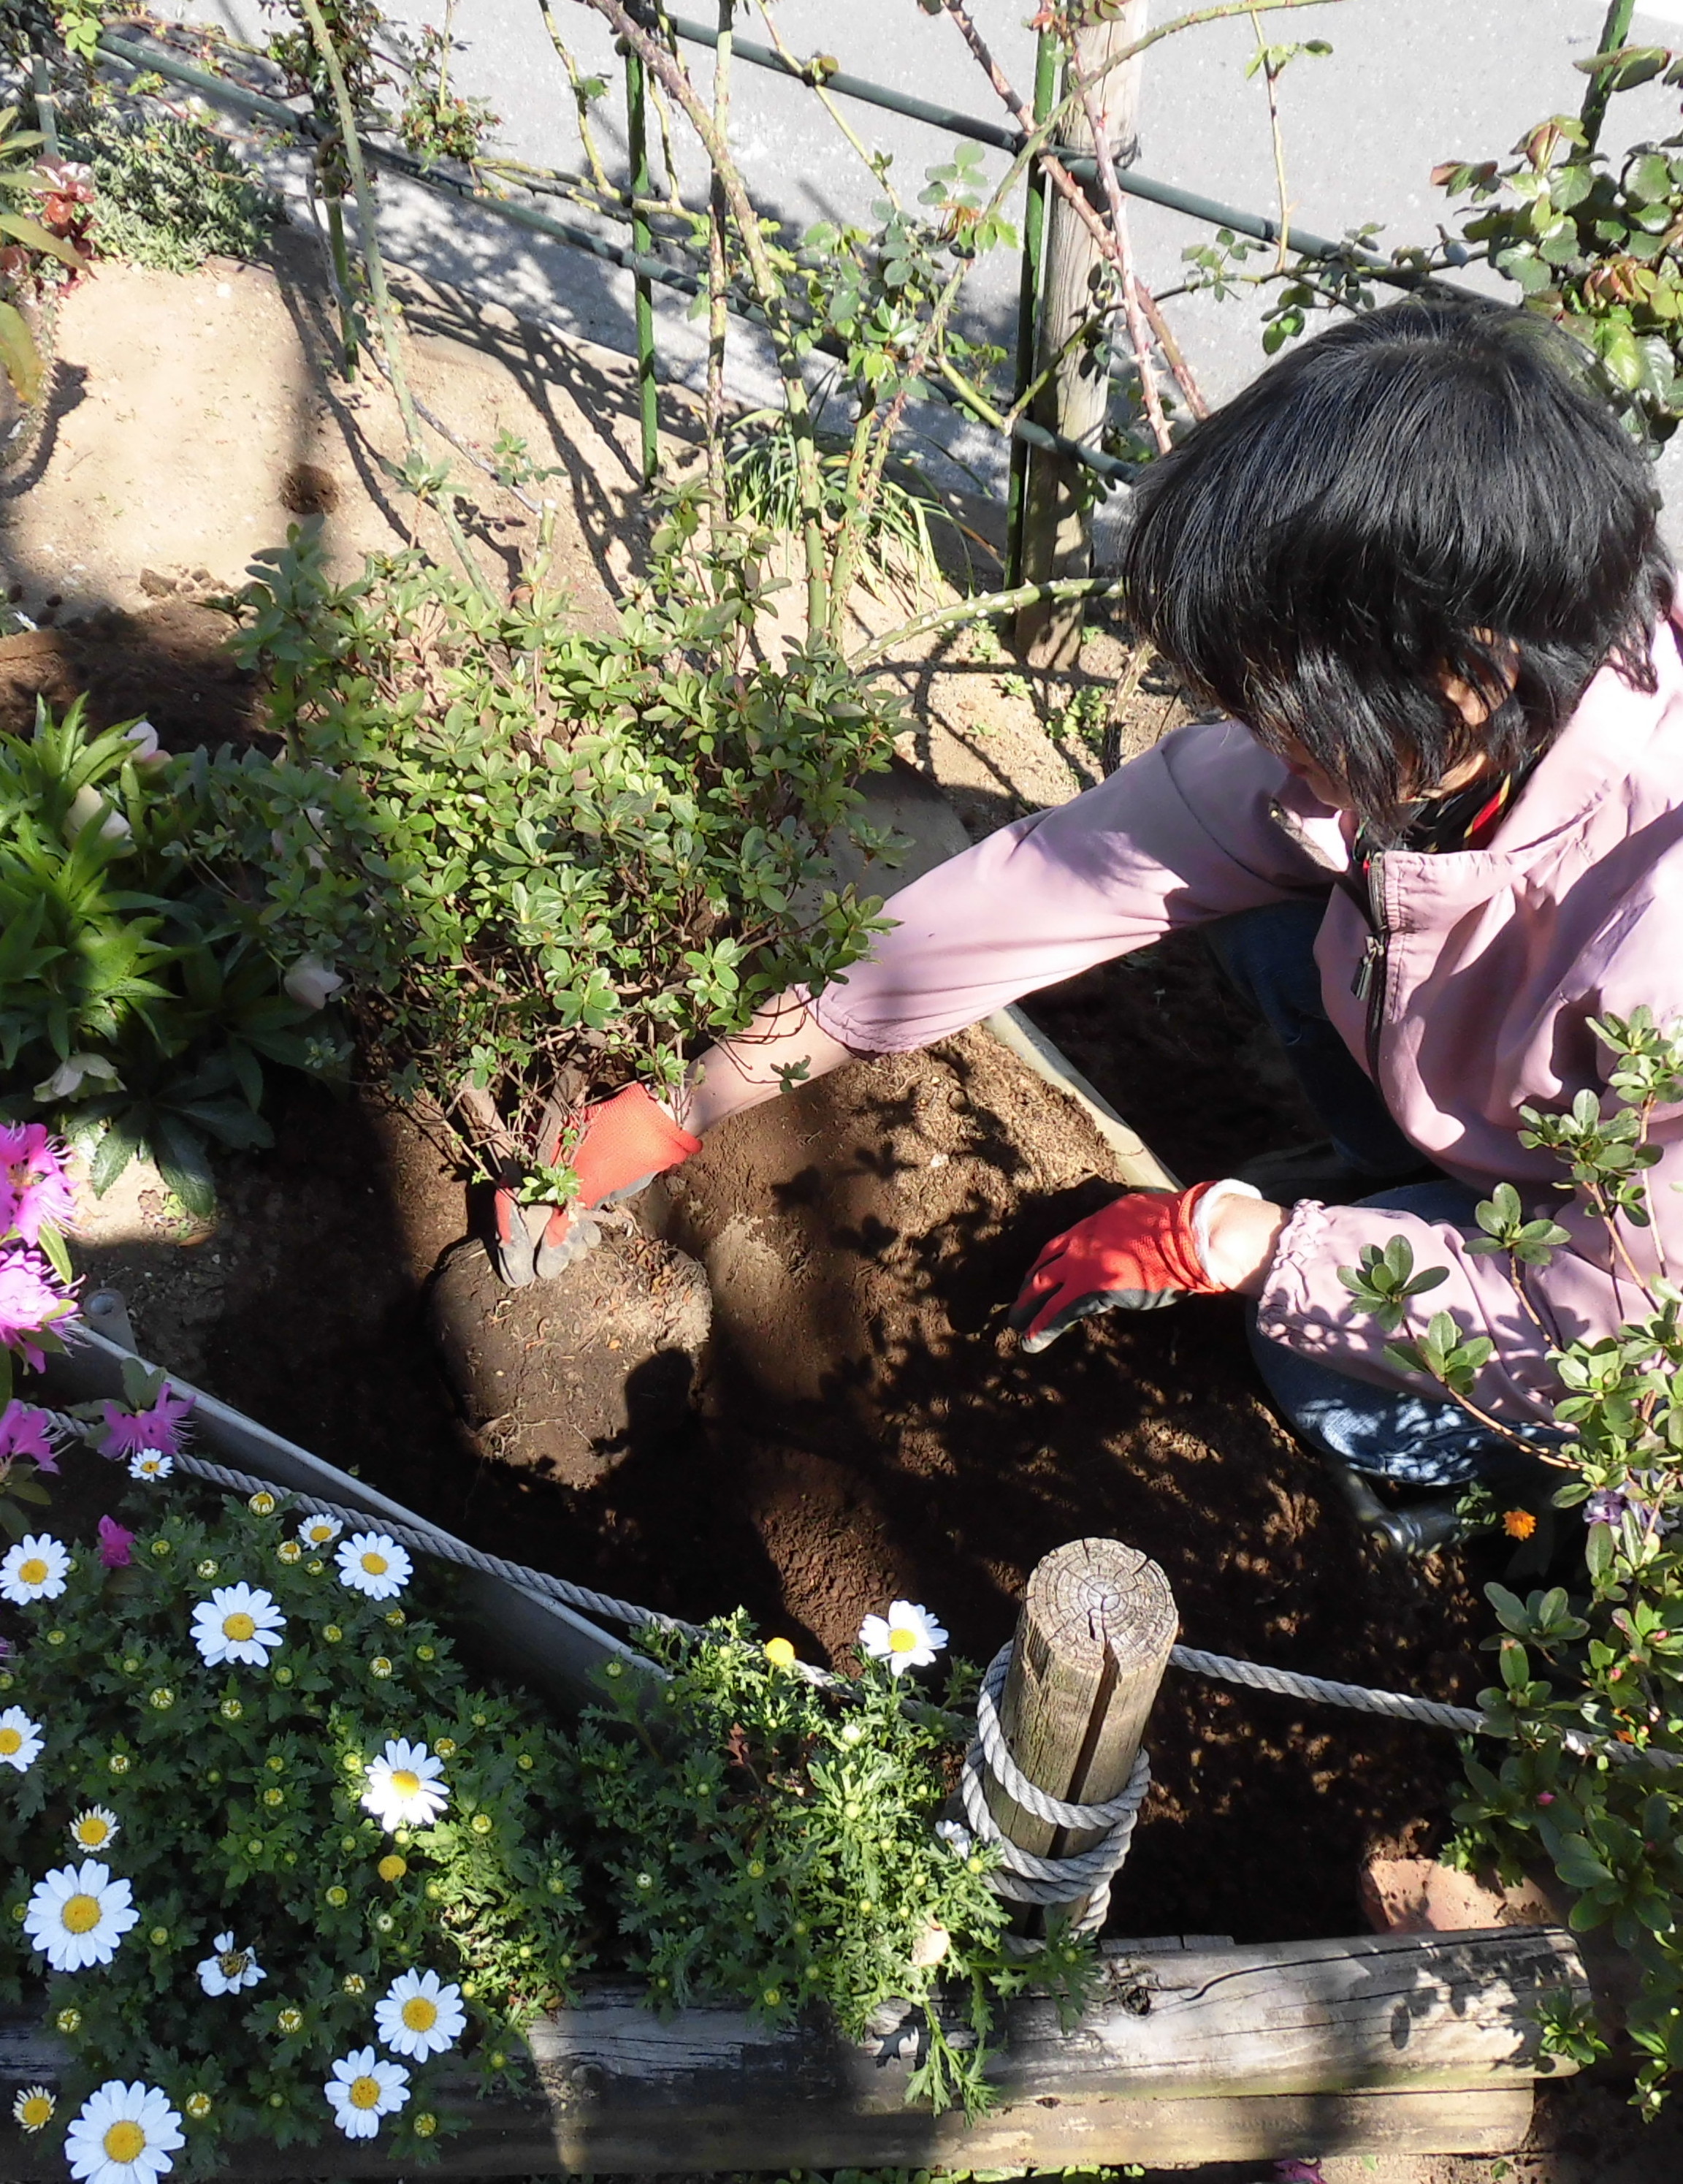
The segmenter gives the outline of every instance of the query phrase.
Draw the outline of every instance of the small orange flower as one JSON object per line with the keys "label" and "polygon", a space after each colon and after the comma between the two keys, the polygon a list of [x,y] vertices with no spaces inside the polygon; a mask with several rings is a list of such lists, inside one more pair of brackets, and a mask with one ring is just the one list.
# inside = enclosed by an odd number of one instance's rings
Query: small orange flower
{"label": "small orange flower", "polygon": [[1502,1519],[1503,1528],[1508,1536],[1517,1540],[1524,1540],[1531,1537],[1536,1530],[1537,1520],[1535,1513],[1525,1509],[1512,1509],[1505,1512]]}

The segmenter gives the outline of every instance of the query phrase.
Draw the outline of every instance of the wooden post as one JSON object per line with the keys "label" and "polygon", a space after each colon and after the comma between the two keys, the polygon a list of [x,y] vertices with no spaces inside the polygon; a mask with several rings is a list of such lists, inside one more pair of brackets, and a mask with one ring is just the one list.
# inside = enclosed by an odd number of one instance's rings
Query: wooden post
{"label": "wooden post", "polygon": [[[1057,368],[1031,406],[1035,420],[1077,442],[1098,445],[1107,413],[1109,384],[1102,348],[1080,342],[1061,354],[1095,304],[1103,260],[1093,236],[1062,196],[1052,199],[1036,369]],[[1036,583],[1091,573],[1091,532],[1088,509],[1094,475],[1063,452],[1032,449],[1027,471],[1022,580]],[[1036,666],[1068,669],[1078,662],[1082,622],[1080,602],[1039,603],[1019,610],[1016,627],[1017,649]],[[1124,165],[1135,159],[1140,63],[1136,58],[1114,70],[1099,82],[1098,97],[1114,156]],[[1126,0],[1115,14],[1077,33],[1075,57],[1089,75],[1145,32],[1150,0]],[[1067,147],[1085,153],[1094,140],[1086,116],[1078,107],[1063,136]],[[1066,69],[1063,95],[1073,87]]]}
{"label": "wooden post", "polygon": [[[1043,1559],[1031,1574],[1019,1618],[1000,1708],[1001,1730],[1017,1766],[1033,1785],[1064,1802],[1100,1803],[1117,1796],[1126,1786],[1175,1639],[1179,1616],[1162,1570],[1146,1556],[1113,1540],[1092,1537],[1071,1543]],[[1019,1847],[1041,1857],[1061,1857],[1092,1847],[1104,1831],[1059,1829],[1028,1814],[996,1783],[988,1781],[988,1805],[1003,1832]],[[1086,1899],[1079,1897],[1069,1908],[1077,1917]]]}

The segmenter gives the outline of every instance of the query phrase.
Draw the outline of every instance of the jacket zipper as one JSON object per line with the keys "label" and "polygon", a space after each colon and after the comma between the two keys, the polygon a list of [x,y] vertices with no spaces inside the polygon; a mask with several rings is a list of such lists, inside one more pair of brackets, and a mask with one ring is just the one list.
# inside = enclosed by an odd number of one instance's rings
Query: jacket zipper
{"label": "jacket zipper", "polygon": [[1353,995],[1366,1004],[1365,1043],[1369,1074],[1377,1088],[1379,1081],[1379,1047],[1388,977],[1388,949],[1390,928],[1385,915],[1381,853],[1375,850],[1365,859],[1364,869],[1367,886],[1364,906],[1371,929],[1351,985]]}

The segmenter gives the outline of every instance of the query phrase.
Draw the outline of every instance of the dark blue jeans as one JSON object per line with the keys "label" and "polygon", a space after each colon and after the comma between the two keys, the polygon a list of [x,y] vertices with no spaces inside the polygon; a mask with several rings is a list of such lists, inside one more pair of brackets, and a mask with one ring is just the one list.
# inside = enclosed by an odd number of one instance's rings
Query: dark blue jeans
{"label": "dark blue jeans", "polygon": [[[1377,1176],[1424,1164],[1424,1158],[1397,1127],[1375,1089],[1326,1017],[1312,950],[1325,905],[1293,902],[1236,915],[1205,928],[1218,960],[1280,1037],[1306,1097],[1323,1123],[1341,1158]],[[1529,1466],[1525,1456],[1489,1433],[1458,1406],[1362,1381],[1301,1356],[1258,1333],[1253,1312],[1250,1340],[1262,1378],[1283,1418],[1305,1442],[1340,1463],[1408,1485],[1433,1489],[1461,1485],[1480,1476],[1511,1478]],[[1477,1193],[1455,1183],[1441,1180],[1391,1188],[1360,1201],[1470,1228]]]}

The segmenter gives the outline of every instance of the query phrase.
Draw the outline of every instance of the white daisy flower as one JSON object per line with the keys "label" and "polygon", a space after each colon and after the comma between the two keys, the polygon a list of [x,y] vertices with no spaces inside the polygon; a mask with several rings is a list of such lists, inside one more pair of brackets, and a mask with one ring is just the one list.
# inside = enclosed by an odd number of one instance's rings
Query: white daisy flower
{"label": "white daisy flower", "polygon": [[56,2098],[49,2089],[41,2085],[32,2085],[19,2091],[12,2105],[12,2117],[25,2133],[34,2134],[45,2128],[56,2111]]}
{"label": "white daisy flower", "polygon": [[174,1459],[171,1455],[154,1449],[141,1449],[132,1457],[128,1466],[129,1475],[136,1480],[156,1481],[167,1478],[174,1470]]}
{"label": "white daisy flower", "polygon": [[236,1948],[231,1929],[216,1936],[212,1945],[216,1953],[199,1962],[195,1970],[203,1992],[212,1997],[240,1992],[267,1977],[250,1948]]}
{"label": "white daisy flower", "polygon": [[424,1743],[401,1740],[388,1740],[381,1757],[370,1763],[366,1772],[366,1787],[359,1803],[386,1828],[431,1825],[448,1802],[450,1792],[442,1778],[442,1764]]}
{"label": "white daisy flower", "polygon": [[11,1547],[0,1561],[0,1596],[14,1605],[26,1606],[41,1600],[54,1600],[64,1593],[70,1562],[69,1552],[59,1541],[47,1535],[26,1535]]}
{"label": "white daisy flower", "polygon": [[392,1597],[403,1590],[412,1573],[413,1565],[407,1551],[385,1534],[357,1532],[338,1546],[336,1559],[341,1583],[376,1601]]}
{"label": "white daisy flower", "polygon": [[31,1893],[23,1929],[36,1949],[43,1953],[54,1970],[69,1972],[109,1962],[125,1933],[137,1922],[139,1914],[132,1906],[131,1884],[126,1878],[114,1880],[106,1864],[92,1859],[49,1872]]}
{"label": "white daisy flower", "polygon": [[203,1662],[211,1668],[229,1663],[266,1668],[271,1652],[280,1646],[286,1619],[267,1591],[242,1584],[215,1589],[209,1601],[202,1602],[194,1609],[191,1634]]}
{"label": "white daisy flower", "polygon": [[886,1617],[866,1616],[861,1628],[858,1642],[869,1657],[887,1661],[891,1674],[897,1677],[908,1668],[929,1665],[947,1642],[948,1633],[925,1608],[901,1599],[891,1602]]}
{"label": "white daisy flower", "polygon": [[384,2046],[420,2062],[453,2046],[466,2025],[458,1985],[441,1983],[436,1972],[429,1970],[420,1974],[410,1970],[399,1975],[375,2008],[376,2031]]}
{"label": "white daisy flower", "polygon": [[114,2078],[98,2086],[69,2126],[64,2149],[72,2177],[89,2184],[148,2184],[173,2169],[172,2153],[184,2143],[179,2113],[170,2107],[164,2092],[137,2081],[128,2084]]}
{"label": "white daisy flower", "polygon": [[961,1823],[949,1819],[940,1819],[935,1825],[934,1833],[959,1857],[968,1856],[974,1847],[974,1838],[969,1830]]}
{"label": "white daisy flower", "polygon": [[329,1516],[318,1514],[307,1517],[300,1525],[297,1536],[298,1542],[308,1550],[321,1550],[331,1545],[339,1536],[343,1528],[341,1521]]}
{"label": "white daisy flower", "polygon": [[75,1846],[85,1852],[97,1852],[107,1849],[120,1831],[120,1824],[114,1814],[101,1805],[83,1808],[69,1825],[69,1831]]}
{"label": "white daisy flower", "polygon": [[383,2061],[370,2045],[336,2059],[323,2090],[340,2129],[349,2138],[371,2138],[377,2134],[380,2117],[399,2110],[409,2099],[409,2073],[403,2065]]}
{"label": "white daisy flower", "polygon": [[11,1706],[0,1712],[0,1764],[8,1765],[20,1774],[27,1771],[44,1747],[39,1724],[30,1719],[19,1707]]}

